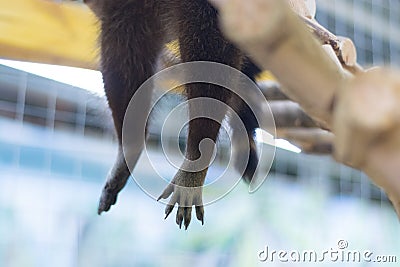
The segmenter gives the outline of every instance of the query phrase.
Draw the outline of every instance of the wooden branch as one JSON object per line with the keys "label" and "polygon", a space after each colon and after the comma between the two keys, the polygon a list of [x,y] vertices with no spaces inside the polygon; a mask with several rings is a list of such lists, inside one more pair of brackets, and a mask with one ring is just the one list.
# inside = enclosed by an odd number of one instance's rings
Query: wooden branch
{"label": "wooden branch", "polygon": [[279,83],[278,82],[270,81],[261,81],[257,83],[257,84],[260,89],[265,97],[268,101],[279,100],[288,100],[288,97],[281,91],[280,87],[281,87]]}
{"label": "wooden branch", "polygon": [[[368,158],[376,145],[383,145],[387,146],[387,153],[397,152],[400,158],[400,138],[397,137],[397,131],[400,131],[400,82],[399,73],[395,71],[383,69],[375,69],[362,75],[357,76],[348,84],[338,92],[337,103],[334,116],[334,129],[337,137],[336,146],[336,157],[342,161],[359,168],[363,168],[369,160]],[[398,156],[393,155],[388,161]]]}
{"label": "wooden branch", "polygon": [[297,103],[290,101],[271,101],[269,104],[272,112],[275,119],[275,124],[277,128],[283,128],[304,127],[302,128],[319,127],[300,107]]}
{"label": "wooden branch", "polygon": [[343,88],[338,91],[334,116],[335,150],[335,156],[337,160],[364,171],[376,184],[384,189],[395,208],[400,220],[400,178],[399,174],[400,150],[400,72],[384,69],[374,69],[357,76]]}
{"label": "wooden branch", "polygon": [[[249,0],[245,3],[241,0],[232,0],[219,3],[223,29],[228,38],[250,54],[253,60],[261,66],[271,71],[285,87],[281,87],[289,97],[299,103],[305,111],[313,117],[319,119],[332,129],[335,136],[334,142],[336,159],[341,162],[357,168],[363,171],[379,186],[383,188],[392,202],[400,219],[400,94],[400,72],[390,70],[375,70],[358,73],[351,79],[328,55],[317,42],[312,41],[306,25],[294,14],[282,0]],[[342,61],[352,66],[352,64],[342,52]],[[357,64],[353,64],[354,70],[358,69]]]}
{"label": "wooden branch", "polygon": [[330,132],[316,128],[299,128],[295,129],[291,128],[290,129],[282,128],[277,130],[277,137],[289,140],[293,143],[301,148],[303,152],[307,153],[320,154],[332,154],[333,150],[333,145],[334,135]]}
{"label": "wooden branch", "polygon": [[309,2],[309,6],[314,6],[314,10],[310,10],[310,9],[306,4],[304,0],[287,0],[287,2],[289,6],[294,12],[300,16],[311,19],[315,16],[315,0],[310,0]]}
{"label": "wooden branch", "polygon": [[[311,32],[324,44],[329,44],[334,50],[336,55],[340,61],[344,66],[353,67],[357,66],[357,55],[355,46],[351,39],[344,37],[338,37],[333,34],[314,20],[304,17],[300,17],[305,23],[308,27]],[[358,68],[362,68],[359,65]]]}
{"label": "wooden branch", "polygon": [[283,85],[281,90],[293,101],[300,103],[301,107],[314,119],[321,123],[326,128],[330,127],[332,118],[331,111],[333,97],[337,88],[346,80],[346,73],[336,65],[321,47],[319,42],[313,41],[315,38],[299,17],[290,10],[284,1],[268,0],[259,0],[245,1],[246,9],[239,0],[230,0],[229,4],[223,5],[224,1],[220,3],[225,7],[220,10],[222,20],[221,25],[226,35],[248,53],[257,64],[265,69],[269,69]]}

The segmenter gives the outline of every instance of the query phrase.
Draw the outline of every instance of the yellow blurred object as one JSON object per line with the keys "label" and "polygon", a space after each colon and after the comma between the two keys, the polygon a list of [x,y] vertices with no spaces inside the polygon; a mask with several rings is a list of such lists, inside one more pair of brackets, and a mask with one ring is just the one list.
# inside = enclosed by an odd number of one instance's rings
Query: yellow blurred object
{"label": "yellow blurred object", "polygon": [[259,81],[277,81],[277,80],[273,74],[271,72],[267,71],[263,71],[263,72],[258,75],[257,74],[256,80]]}
{"label": "yellow blurred object", "polygon": [[92,12],[82,4],[74,3],[57,3],[46,0],[0,0],[0,57],[9,59],[70,66],[94,69],[98,68],[98,57],[97,46],[98,24],[96,19]]}
{"label": "yellow blurred object", "polygon": [[[98,69],[99,65],[99,58],[97,44],[97,39],[99,31],[96,17],[85,5],[71,2],[56,3],[48,0],[0,0],[0,58],[77,67],[92,69]],[[175,41],[167,44],[167,48],[171,50],[175,56],[179,57],[179,44]],[[258,78],[258,80],[275,80],[271,73],[267,72],[263,72]]]}
{"label": "yellow blurred object", "polygon": [[[259,81],[276,81],[276,79],[271,72],[267,71],[263,71],[263,72],[258,75],[257,74],[256,80]],[[167,47],[172,53],[174,55],[177,57],[180,57],[179,48],[179,44],[177,40],[171,42],[166,45]]]}
{"label": "yellow blurred object", "polygon": [[179,58],[180,58],[179,45],[178,40],[174,40],[176,41],[172,41],[167,44],[166,45],[167,48],[171,51],[173,55]]}

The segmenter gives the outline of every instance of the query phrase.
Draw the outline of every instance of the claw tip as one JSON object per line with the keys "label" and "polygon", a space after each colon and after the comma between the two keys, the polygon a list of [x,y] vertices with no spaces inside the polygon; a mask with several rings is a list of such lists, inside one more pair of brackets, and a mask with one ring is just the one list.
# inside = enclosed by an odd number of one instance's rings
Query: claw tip
{"label": "claw tip", "polygon": [[104,209],[100,207],[102,206],[99,206],[97,212],[98,215],[101,215],[104,210]]}

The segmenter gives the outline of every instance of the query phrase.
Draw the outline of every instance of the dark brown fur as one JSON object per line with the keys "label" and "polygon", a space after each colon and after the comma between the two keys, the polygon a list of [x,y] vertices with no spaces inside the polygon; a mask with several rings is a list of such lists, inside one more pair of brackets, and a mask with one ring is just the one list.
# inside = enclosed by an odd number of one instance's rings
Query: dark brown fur
{"label": "dark brown fur", "polygon": [[[226,64],[238,69],[243,68],[244,72],[252,77],[260,71],[255,66],[247,62],[240,51],[223,37],[218,26],[218,13],[206,0],[90,0],[86,1],[100,19],[101,25],[101,65],[107,98],[111,109],[120,146],[119,156],[109,175],[100,200],[98,212],[108,211],[116,201],[118,193],[124,186],[130,174],[122,154],[122,123],[128,103],[139,86],[147,79],[153,75],[158,57],[165,43],[173,37],[179,40],[182,62],[195,61],[211,61]],[[191,209],[195,204],[197,218],[203,222],[203,210],[201,196],[201,190],[207,170],[194,173],[186,172],[181,170],[159,198],[167,198],[172,194],[169,204],[166,209],[166,217],[171,212],[175,204],[179,205],[176,220],[181,227],[183,221],[186,229],[191,219]],[[237,97],[233,96],[229,91],[214,85],[197,83],[186,85],[186,94],[189,99],[200,97],[207,97],[217,99],[231,105],[245,123],[251,149],[250,156],[245,174],[245,180],[250,181],[253,175],[258,161],[253,138],[254,129],[258,127],[257,121],[249,108]],[[190,121],[186,156],[190,160],[195,160],[200,156],[199,142],[205,138],[215,141],[221,126],[213,120],[200,118]],[[134,144],[123,149],[128,150],[131,156],[129,162],[133,168],[142,150],[142,143],[138,140],[139,144]],[[197,187],[196,191],[191,190],[181,191],[176,185],[191,187]],[[189,105],[190,111],[205,107]],[[218,116],[222,119],[226,114],[222,111]],[[143,108],[150,108],[145,102]]]}

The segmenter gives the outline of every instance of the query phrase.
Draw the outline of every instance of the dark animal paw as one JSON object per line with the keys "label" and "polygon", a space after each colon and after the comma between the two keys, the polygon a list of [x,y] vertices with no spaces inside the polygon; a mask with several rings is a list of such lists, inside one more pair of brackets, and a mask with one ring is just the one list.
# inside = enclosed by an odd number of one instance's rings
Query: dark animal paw
{"label": "dark animal paw", "polygon": [[104,187],[99,201],[98,210],[99,216],[103,212],[107,212],[111,207],[113,205],[116,203],[118,194],[125,185],[130,175],[130,172],[125,162],[123,155],[119,154],[116,162],[110,172],[108,176],[107,181]]}
{"label": "dark animal paw", "polygon": [[112,191],[114,190],[109,190],[108,185],[107,183],[103,189],[99,202],[98,209],[98,215],[101,215],[102,212],[108,212],[111,207],[111,206],[115,204],[117,200],[117,194],[119,193]]}

